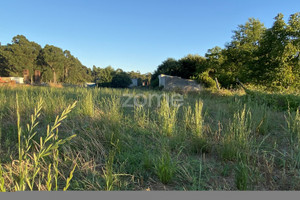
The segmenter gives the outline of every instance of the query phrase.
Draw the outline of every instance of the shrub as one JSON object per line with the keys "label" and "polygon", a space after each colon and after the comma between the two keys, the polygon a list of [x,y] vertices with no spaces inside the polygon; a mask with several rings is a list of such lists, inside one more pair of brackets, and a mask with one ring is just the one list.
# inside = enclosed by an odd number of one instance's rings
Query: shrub
{"label": "shrub", "polygon": [[127,73],[123,72],[119,72],[121,73],[117,73],[112,79],[111,86],[117,88],[127,88],[132,82],[130,77]]}
{"label": "shrub", "polygon": [[209,72],[211,71],[205,71],[198,75],[198,77],[196,77],[196,80],[201,83],[203,83],[205,87],[212,88],[216,88],[216,83],[212,77],[210,77]]}

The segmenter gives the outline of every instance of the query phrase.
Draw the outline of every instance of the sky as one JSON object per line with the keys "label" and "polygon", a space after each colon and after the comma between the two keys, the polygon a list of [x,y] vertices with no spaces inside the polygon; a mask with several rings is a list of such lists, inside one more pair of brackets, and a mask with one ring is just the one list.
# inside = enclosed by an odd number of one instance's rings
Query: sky
{"label": "sky", "polygon": [[115,69],[120,68],[126,71],[140,71],[141,73],[152,72],[167,58],[179,59],[189,54],[197,54],[204,56],[208,49],[218,46],[223,47],[226,43],[231,41],[232,31],[237,29],[238,24],[244,24],[249,18],[254,17],[264,23],[267,28],[271,27],[274,21],[274,17],[279,13],[283,13],[286,21],[290,15],[300,11],[300,0],[294,0],[250,0],[163,0],[43,0],[0,0],[0,42],[4,44],[11,43],[12,38],[17,35],[24,35],[29,41],[34,41],[43,46],[47,44],[58,46],[64,50],[68,50],[86,66],[91,68],[95,65],[102,68],[110,65]]}

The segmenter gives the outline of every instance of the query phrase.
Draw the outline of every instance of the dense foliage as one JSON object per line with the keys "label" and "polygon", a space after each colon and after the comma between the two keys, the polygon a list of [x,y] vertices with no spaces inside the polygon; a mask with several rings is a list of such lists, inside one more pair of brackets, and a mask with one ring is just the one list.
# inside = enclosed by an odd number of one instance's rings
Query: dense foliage
{"label": "dense foliage", "polygon": [[236,77],[244,83],[267,86],[272,89],[277,88],[283,88],[287,89],[294,88],[299,88],[300,84],[300,61],[299,57],[300,47],[300,13],[296,13],[290,16],[287,24],[283,19],[283,15],[279,14],[275,17],[275,21],[272,27],[268,29],[257,19],[251,18],[243,25],[239,25],[232,38],[231,42],[226,44],[224,48],[216,47],[209,49],[204,58],[198,55],[189,55],[179,60],[169,58],[159,66],[152,77],[152,86],[158,86],[157,77],[160,73],[179,76],[183,78],[193,78],[209,86],[214,87],[213,81],[216,77],[223,87],[229,87],[235,85]]}
{"label": "dense foliage", "polygon": [[[130,78],[135,78],[139,79],[140,86],[143,81],[149,82],[151,75],[150,73],[144,75],[139,72],[133,72],[126,73],[119,69],[115,70],[110,66],[103,68],[93,66],[93,69],[88,68],[81,63],[78,58],[74,57],[71,52],[52,45],[45,45],[43,49],[39,44],[28,40],[24,35],[17,35],[12,39],[12,43],[10,44],[0,46],[0,76],[23,76],[23,70],[28,69],[30,74],[29,79],[31,83],[34,81],[34,70],[40,70],[42,82],[46,82],[76,84],[80,84],[86,82],[95,81],[99,86],[106,87],[111,87],[115,85],[119,86],[121,83],[122,87],[125,85],[131,84]],[[117,74],[118,84],[112,84],[113,79]],[[121,79],[123,80],[120,80],[120,72],[122,72]]]}
{"label": "dense foliage", "polygon": [[141,74],[139,71],[135,72],[133,71],[129,72],[125,72],[121,69],[114,70],[111,66],[104,68],[93,66],[92,74],[92,78],[95,83],[100,87],[110,87],[123,88],[128,87],[131,83],[131,79],[138,79],[138,86],[142,85],[142,82],[149,83],[151,78],[151,74],[149,73],[145,74]]}
{"label": "dense foliage", "polygon": [[116,75],[112,78],[111,85],[112,87],[117,88],[127,88],[132,82],[130,77],[127,73],[123,72],[118,72],[120,73],[116,73]]}
{"label": "dense foliage", "polygon": [[35,70],[41,70],[41,78],[43,82],[61,82],[75,84],[86,82],[91,80],[91,70],[81,64],[81,62],[76,58],[67,50],[64,51],[60,48],[56,47],[52,45],[47,45],[43,48],[38,44],[34,42],[29,41],[24,35],[18,35],[13,38],[12,43],[4,46],[0,46],[0,76],[23,76],[23,70],[28,69],[30,74],[30,81],[33,82],[33,75]]}
{"label": "dense foliage", "polygon": [[[286,23],[282,14],[278,14],[275,18],[273,26],[267,29],[258,19],[251,18],[244,24],[238,26],[237,30],[233,31],[232,41],[226,44],[224,48],[216,47],[208,50],[204,57],[190,54],[178,60],[170,58],[162,62],[152,76],[150,73],[144,75],[139,72],[126,72],[126,76],[122,75],[122,80],[125,84],[127,77],[138,79],[139,85],[148,85],[151,78],[151,85],[154,87],[158,86],[158,74],[164,74],[196,79],[208,87],[215,87],[214,79],[217,78],[221,86],[228,88],[236,85],[236,77],[243,83],[255,85],[262,85],[266,86],[270,89],[291,89],[300,87],[300,59],[299,55],[300,49],[300,13],[295,13],[290,16]],[[38,44],[27,39],[22,35],[17,35],[12,39],[12,43],[0,47],[0,76],[22,76],[23,69],[28,69],[31,75],[29,80],[33,81],[33,76],[34,70],[41,70],[41,77],[43,82],[60,82],[73,84],[77,84],[91,81],[95,81],[100,87],[111,87],[117,84],[112,84],[114,76],[119,75],[114,79],[119,83],[121,69],[114,70],[111,66],[104,68],[93,66],[93,69],[87,68],[75,57],[67,50],[64,51],[60,48],[51,45],[47,45],[43,48]]]}

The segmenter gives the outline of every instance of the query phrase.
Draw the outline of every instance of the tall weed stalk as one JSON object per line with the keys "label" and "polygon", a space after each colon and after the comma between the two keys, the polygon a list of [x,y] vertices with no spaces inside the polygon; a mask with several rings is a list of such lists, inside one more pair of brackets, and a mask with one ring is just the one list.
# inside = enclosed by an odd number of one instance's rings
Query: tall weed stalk
{"label": "tall weed stalk", "polygon": [[[16,95],[17,116],[18,152],[18,160],[12,160],[12,164],[1,164],[0,171],[0,186],[1,191],[14,191],[35,190],[52,189],[52,180],[55,179],[55,189],[58,190],[57,178],[58,180],[58,157],[59,147],[76,136],[75,134],[64,139],[58,139],[58,129],[62,122],[76,105],[76,102],[66,108],[59,117],[58,115],[53,125],[47,125],[46,136],[40,136],[38,141],[34,139],[37,134],[35,129],[39,123],[37,120],[40,116],[43,103],[42,99],[39,100],[33,114],[31,116],[31,120],[29,124],[27,124],[27,129],[24,130],[21,126],[21,119],[20,115],[18,95]],[[75,165],[67,180],[66,187],[67,189],[72,176],[75,169]],[[46,172],[47,176],[45,180],[45,188],[42,187],[43,178]],[[45,160],[52,160],[53,163],[48,165]],[[54,167],[54,175],[51,170],[52,166]]]}
{"label": "tall weed stalk", "polygon": [[223,159],[228,160],[235,160],[240,157],[243,159],[247,159],[251,149],[251,146],[253,142],[251,134],[251,114],[250,110],[246,110],[246,105],[242,110],[235,113],[234,114],[232,122],[229,122],[228,128],[226,133],[223,139],[223,146],[221,150],[221,155]]}
{"label": "tall weed stalk", "polygon": [[173,136],[173,135],[175,131],[175,126],[177,118],[178,106],[170,106],[169,103],[166,98],[163,98],[160,104],[160,107],[158,112],[158,116],[161,129],[163,135],[168,136]]}

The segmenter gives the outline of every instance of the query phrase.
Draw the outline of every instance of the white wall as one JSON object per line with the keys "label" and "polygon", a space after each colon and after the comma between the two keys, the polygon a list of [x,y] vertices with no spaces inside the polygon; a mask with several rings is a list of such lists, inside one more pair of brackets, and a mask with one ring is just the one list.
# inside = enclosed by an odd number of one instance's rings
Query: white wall
{"label": "white wall", "polygon": [[159,87],[163,86],[164,88],[165,86],[165,76],[166,75],[162,74],[158,76],[159,80]]}
{"label": "white wall", "polygon": [[19,84],[24,84],[24,78],[20,77],[10,77],[11,80],[14,81]]}

